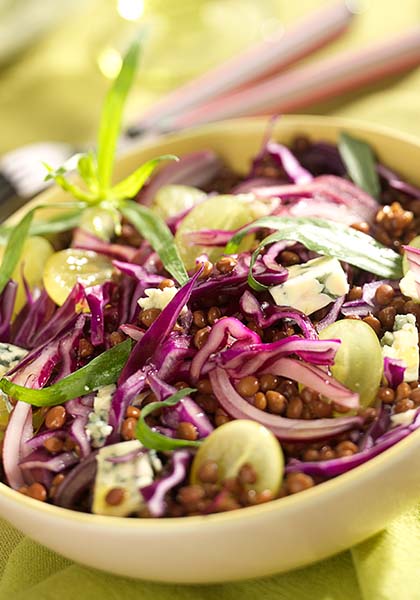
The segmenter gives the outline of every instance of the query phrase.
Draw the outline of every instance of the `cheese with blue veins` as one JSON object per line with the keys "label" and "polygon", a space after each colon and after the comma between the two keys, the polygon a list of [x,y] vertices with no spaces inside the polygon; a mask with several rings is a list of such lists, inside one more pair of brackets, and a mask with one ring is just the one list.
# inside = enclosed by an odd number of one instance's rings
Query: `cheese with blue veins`
{"label": "cheese with blue veins", "polygon": [[[97,455],[97,472],[95,482],[92,512],[98,514],[124,517],[136,512],[144,506],[144,500],[139,489],[152,483],[156,473],[162,468],[161,462],[153,451],[147,451],[138,440],[132,440],[110,445],[100,449]],[[122,489],[124,494],[122,502],[115,506],[109,505],[106,501],[107,494],[114,488]],[[114,458],[121,459],[129,458],[120,462],[112,462]]]}
{"label": "cheese with blue veins", "polygon": [[406,368],[404,374],[404,381],[408,382],[417,381],[419,374],[419,355],[418,332],[416,325],[416,317],[412,314],[396,315],[392,332],[386,332],[381,341],[383,356],[402,360]]}
{"label": "cheese with blue veins", "polygon": [[112,431],[112,427],[108,425],[108,421],[112,398],[114,392],[116,388],[115,384],[111,384],[106,386],[102,386],[97,392],[94,401],[94,406],[93,411],[89,414],[86,426],[86,434],[93,448],[101,448],[105,443],[106,439]]}
{"label": "cheese with blue veins", "polygon": [[3,377],[7,372],[13,368],[27,355],[28,351],[20,347],[7,343],[0,343],[0,377]]}
{"label": "cheese with blue veins", "polygon": [[333,302],[339,297],[344,295],[350,290],[346,275],[337,258],[320,257],[299,265],[295,265],[288,268],[288,279],[283,283],[270,288],[270,292],[278,306],[291,306],[309,315]]}

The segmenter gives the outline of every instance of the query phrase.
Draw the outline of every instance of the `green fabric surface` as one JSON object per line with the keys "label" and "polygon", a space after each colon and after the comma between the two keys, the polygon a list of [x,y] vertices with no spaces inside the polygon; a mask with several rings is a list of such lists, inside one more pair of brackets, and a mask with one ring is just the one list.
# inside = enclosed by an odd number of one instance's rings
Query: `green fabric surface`
{"label": "green fabric surface", "polygon": [[[417,507],[392,522],[384,532],[346,552],[322,562],[294,572],[251,582],[209,586],[165,586],[117,577],[80,566],[57,555],[23,536],[4,521],[0,521],[0,600],[110,599],[173,600],[369,600],[420,600],[420,513]],[[34,141],[53,139],[74,142],[83,142],[93,138],[97,124],[98,107],[108,84],[95,67],[94,50],[98,36],[112,30],[114,5],[107,0],[93,0],[85,13],[63,23],[18,60],[0,71],[0,152]],[[307,113],[343,115],[383,124],[420,136],[419,100],[420,72],[420,68],[359,92],[307,109]],[[310,60],[347,48],[355,48],[380,39],[385,39],[420,22],[419,0],[366,0],[361,2],[362,9],[349,31]],[[128,121],[159,94],[174,85],[175,79],[155,77],[161,54],[146,58],[146,79],[141,79],[129,106]],[[296,3],[285,0],[266,0],[268,9],[285,25],[325,2],[318,0],[300,0]],[[209,51],[202,63],[203,68],[215,62],[218,57]],[[238,1],[253,5],[246,0],[219,0],[219,8]],[[178,79],[186,79],[187,70]],[[161,0],[162,7],[171,0]],[[233,51],[226,46],[226,56]],[[91,21],[95,18],[94,33]]]}

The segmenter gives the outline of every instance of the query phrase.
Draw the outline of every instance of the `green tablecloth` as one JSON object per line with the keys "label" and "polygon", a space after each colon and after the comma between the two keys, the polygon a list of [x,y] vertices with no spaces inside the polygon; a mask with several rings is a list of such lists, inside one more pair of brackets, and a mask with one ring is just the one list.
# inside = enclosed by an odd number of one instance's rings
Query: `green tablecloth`
{"label": "green tablecloth", "polygon": [[[307,568],[288,574],[252,582],[200,587],[164,586],[115,577],[79,566],[58,556],[21,535],[4,522],[0,522],[0,599],[82,599],[203,600],[263,600],[420,600],[420,522],[417,508],[391,523],[385,532],[340,555]],[[66,23],[1,73],[0,114],[0,152],[30,141],[52,139],[80,142],[93,137],[96,127],[98,102],[91,99],[101,98],[107,85],[94,68],[94,63],[88,49],[92,39],[92,17],[98,28],[105,23],[109,24],[106,2],[95,0],[91,18],[80,17],[76,23]],[[388,125],[400,130],[420,135],[420,68],[364,92],[312,108],[309,112],[350,116]],[[350,30],[339,40],[320,52],[320,56],[342,48],[361,46],[375,40],[386,38],[415,24],[420,16],[418,0],[365,0],[361,5],[365,10],[358,16]],[[323,2],[319,0],[300,0],[294,3],[286,0],[273,0],[272,5],[278,18],[286,24]],[[139,107],[151,102],[158,92],[158,87],[154,81],[145,89],[138,87],[130,107],[131,115],[139,114]],[[225,0],[231,3],[236,1],[250,4],[245,0]]]}

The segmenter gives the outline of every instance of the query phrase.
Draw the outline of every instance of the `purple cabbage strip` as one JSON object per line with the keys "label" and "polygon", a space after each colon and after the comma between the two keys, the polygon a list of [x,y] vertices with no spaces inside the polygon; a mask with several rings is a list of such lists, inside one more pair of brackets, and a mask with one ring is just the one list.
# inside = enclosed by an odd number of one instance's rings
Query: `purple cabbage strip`
{"label": "purple cabbage strip", "polygon": [[340,313],[345,299],[345,295],[336,299],[332,304],[328,312],[323,319],[318,322],[316,326],[318,333],[336,321]]}
{"label": "purple cabbage strip", "polygon": [[402,192],[417,199],[420,199],[420,189],[417,187],[402,180],[396,173],[384,166],[379,164],[377,167],[377,171],[380,176],[387,181],[388,185],[395,190]]}
{"label": "purple cabbage strip", "polygon": [[391,423],[390,414],[391,416],[391,407],[384,405],[382,405],[380,410],[374,420],[364,434],[362,438],[359,443],[359,451],[367,450],[372,447],[377,439],[385,434],[388,430]]}
{"label": "purple cabbage strip", "polygon": [[77,228],[74,232],[73,236],[72,247],[78,249],[93,251],[116,259],[129,262],[133,260],[137,252],[137,249],[132,247],[123,245],[110,243],[103,240],[83,228]]}
{"label": "purple cabbage strip", "polygon": [[242,182],[238,184],[232,189],[231,194],[240,194],[252,192],[256,188],[263,187],[267,187],[271,185],[282,185],[282,180],[274,178],[266,177],[253,177]]}
{"label": "purple cabbage strip", "polygon": [[148,329],[140,341],[136,343],[122,372],[119,379],[119,385],[127,379],[146,364],[147,360],[150,359],[158,348],[169,335],[173,329],[182,310],[191,297],[191,293],[201,272],[199,270],[177,293],[174,297],[167,305]]}
{"label": "purple cabbage strip", "polygon": [[45,449],[37,449],[21,460],[19,464],[20,468],[24,470],[38,468],[44,469],[58,473],[79,462],[79,459],[74,452],[66,452],[53,456]]}
{"label": "purple cabbage strip", "polygon": [[[212,297],[221,293],[226,295],[237,296],[243,293],[248,287],[248,280],[250,257],[249,253],[243,253],[237,257],[238,263],[230,274],[214,274],[208,279],[198,281],[191,295],[192,300],[198,300],[203,297]],[[259,256],[253,268],[253,275],[262,285],[277,285],[284,282],[287,278],[288,273],[286,268],[279,272],[269,271],[262,261],[261,255]]]}
{"label": "purple cabbage strip", "polygon": [[63,481],[58,487],[53,502],[57,505],[66,508],[74,509],[77,503],[81,498],[84,493],[91,489],[96,475],[97,466],[96,459],[97,451],[92,453],[69,472]]}
{"label": "purple cabbage strip", "polygon": [[258,344],[262,341],[258,334],[247,327],[240,321],[234,317],[227,317],[216,322],[212,328],[207,341],[194,357],[191,364],[191,381],[196,382],[199,378],[203,368],[213,354],[222,350],[228,343],[230,339],[232,344],[235,340],[235,346],[241,348],[247,347],[251,344]]}
{"label": "purple cabbage strip", "polygon": [[10,279],[0,295],[0,342],[10,342],[11,325],[17,290],[17,283]]}
{"label": "purple cabbage strip", "polygon": [[270,343],[251,343],[245,347],[237,347],[236,343],[216,357],[216,363],[229,371],[233,377],[243,377],[257,372],[261,369],[267,370],[272,362],[282,358],[294,355],[311,364],[327,366],[334,364],[334,359],[340,345],[340,340],[314,340],[304,339],[298,336],[292,336]]}
{"label": "purple cabbage strip", "polygon": [[42,448],[45,442],[52,437],[57,437],[64,440],[68,433],[63,429],[60,430],[48,430],[38,434],[34,436],[25,442],[25,445],[32,450],[36,450],[37,449]]}
{"label": "purple cabbage strip", "polygon": [[286,473],[295,472],[302,472],[311,476],[331,478],[344,473],[370,460],[394,445],[398,442],[406,437],[420,426],[420,416],[417,412],[417,415],[412,423],[407,426],[401,426],[389,431],[375,441],[374,445],[367,449],[350,456],[323,461],[315,462],[305,462],[297,460],[291,460],[289,464],[286,468]]}
{"label": "purple cabbage strip", "polygon": [[91,448],[89,440],[85,428],[88,420],[87,416],[76,416],[71,425],[69,431],[71,436],[78,446],[79,446],[82,459],[86,458],[91,452]]}
{"label": "purple cabbage strip", "polygon": [[305,184],[313,180],[313,176],[305,169],[302,166],[291,151],[284,145],[271,141],[269,141],[266,146],[266,154],[272,158],[284,171],[292,182],[298,184]]}
{"label": "purple cabbage strip", "polygon": [[333,174],[342,177],[346,176],[347,172],[346,168],[342,160],[339,152],[337,146],[334,145],[327,142],[316,142],[308,145],[308,147],[299,151],[295,151],[301,164],[314,175],[329,174]]}
{"label": "purple cabbage strip", "polygon": [[[195,426],[200,438],[207,437],[214,429],[205,412],[189,397],[184,397],[179,403],[172,407],[168,407],[163,410],[163,414],[161,418],[162,423],[175,430],[180,422],[188,422]],[[175,393],[177,389],[167,383],[151,370],[148,375],[148,382],[152,391],[155,395],[158,401],[164,400]]]}
{"label": "purple cabbage strip", "polygon": [[269,305],[263,309],[253,294],[247,289],[243,294],[239,302],[242,313],[249,318],[250,317],[254,320],[258,327],[265,328],[270,327],[279,320],[286,319],[295,321],[302,331],[305,337],[309,339],[318,339],[318,335],[309,317],[299,310],[288,307]]}
{"label": "purple cabbage strip", "polygon": [[45,325],[50,320],[56,309],[56,306],[44,289],[39,296],[30,307],[27,303],[19,313],[13,323],[12,328],[12,335],[11,340],[18,346],[31,349],[35,347],[33,340],[35,336]]}
{"label": "purple cabbage strip", "polygon": [[68,297],[62,306],[58,308],[52,317],[39,331],[35,336],[33,340],[33,346],[39,346],[51,340],[59,333],[66,329],[74,320],[75,313],[80,312],[80,306],[85,299],[85,292],[83,287],[80,283],[76,283]]}
{"label": "purple cabbage strip", "polygon": [[78,347],[78,343],[82,335],[87,316],[83,314],[80,314],[76,321],[73,328],[64,335],[59,344],[59,350],[61,361],[60,370],[54,380],[54,382],[70,375],[76,369],[76,350]]}
{"label": "purple cabbage strip", "polygon": [[161,379],[170,380],[178,374],[179,367],[187,358],[191,358],[195,353],[194,349],[191,348],[191,337],[184,334],[171,333],[168,338],[156,351],[154,355],[153,360],[155,366]]}
{"label": "purple cabbage strip", "polygon": [[372,307],[361,299],[359,300],[345,302],[341,307],[341,313],[345,316],[359,316],[361,317],[366,316],[372,311]]}
{"label": "purple cabbage strip", "polygon": [[404,375],[406,367],[403,361],[401,360],[388,357],[384,357],[384,374],[389,386],[394,389],[404,380]]}
{"label": "purple cabbage strip", "polygon": [[142,495],[151,514],[155,517],[159,517],[164,515],[166,507],[165,501],[165,497],[168,492],[176,486],[183,482],[187,476],[187,472],[191,456],[187,450],[179,450],[174,452],[171,458],[170,471],[166,476],[156,480],[151,484],[140,489]]}
{"label": "purple cabbage strip", "polygon": [[178,162],[172,162],[166,165],[151,179],[149,183],[140,190],[137,200],[140,204],[150,205],[152,202],[157,192],[162,186],[170,184],[182,184],[199,187],[202,187],[209,183],[221,170],[223,166],[221,159],[211,150],[205,150],[187,154],[181,157]]}
{"label": "purple cabbage strip", "polygon": [[90,309],[92,317],[91,320],[91,330],[90,334],[92,346],[97,346],[103,344],[105,340],[104,319],[104,310],[106,305],[110,302],[111,292],[113,286],[112,282],[108,281],[102,284],[93,286],[85,289],[86,299]]}
{"label": "purple cabbage strip", "polygon": [[128,406],[131,402],[143,389],[146,384],[146,378],[149,367],[144,367],[135,371],[121,383],[119,383],[117,389],[113,395],[109,414],[108,423],[112,428],[112,432],[107,439],[107,443],[115,443],[120,439],[118,434]]}

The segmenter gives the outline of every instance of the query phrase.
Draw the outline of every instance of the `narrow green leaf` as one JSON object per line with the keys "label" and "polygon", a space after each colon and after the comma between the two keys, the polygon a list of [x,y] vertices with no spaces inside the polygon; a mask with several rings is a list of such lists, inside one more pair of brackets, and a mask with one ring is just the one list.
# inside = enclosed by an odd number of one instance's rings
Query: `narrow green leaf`
{"label": "narrow green leaf", "polygon": [[75,398],[89,394],[103,386],[111,384],[116,382],[130,354],[132,344],[131,340],[127,340],[111,348],[98,356],[85,366],[50,386],[40,389],[33,389],[18,385],[5,378],[0,379],[0,389],[10,397],[16,400],[25,402],[38,407],[58,405]]}
{"label": "narrow green leaf", "polygon": [[364,141],[353,137],[344,132],[340,134],[338,146],[341,157],[346,167],[347,171],[354,183],[364,190],[374,198],[379,198],[380,192],[380,187],[379,178],[376,169],[376,162],[371,147]]}
{"label": "narrow green leaf", "polygon": [[72,183],[66,179],[65,174],[66,170],[62,167],[58,168],[60,169],[55,170],[49,165],[47,163],[43,162],[44,167],[47,169],[48,173],[44,181],[53,180],[65,191],[71,194],[75,198],[88,203],[96,200],[95,195],[89,192],[84,190],[77,185]]}
{"label": "narrow green leaf", "polygon": [[100,191],[105,192],[110,188],[113,165],[115,156],[117,141],[120,131],[123,110],[126,98],[134,80],[138,62],[139,46],[139,42],[133,42],[124,58],[120,72],[106,97],[101,117],[98,144],[97,174]]}
{"label": "narrow green leaf", "polygon": [[127,200],[120,207],[121,212],[150,244],[159,256],[166,270],[182,285],[187,282],[189,278],[182,260],[177,249],[174,238],[164,221],[148,208],[131,200]]}
{"label": "narrow green leaf", "polygon": [[95,155],[91,152],[81,155],[78,161],[77,165],[77,169],[80,175],[85,183],[89,189],[93,194],[97,194],[98,190],[98,182],[97,177]]}
{"label": "narrow green leaf", "polygon": [[81,214],[81,210],[69,212],[49,220],[39,220],[31,224],[29,235],[47,235],[67,231],[76,227],[79,225]]}
{"label": "narrow green leaf", "polygon": [[148,161],[142,165],[132,174],[114,186],[111,190],[110,196],[122,199],[131,198],[135,196],[156,168],[162,161],[169,160],[179,161],[178,157],[169,154],[167,155],[163,155]]}
{"label": "narrow green leaf", "polygon": [[236,252],[242,239],[246,236],[249,230],[257,227],[273,229],[277,231],[263,240],[252,256],[249,279],[249,283],[254,289],[261,290],[266,287],[258,283],[252,275],[252,268],[262,248],[272,243],[283,240],[288,240],[302,243],[305,247],[322,255],[334,257],[381,277],[392,279],[398,279],[402,277],[402,257],[391,249],[384,246],[368,235],[360,232],[343,224],[321,219],[278,217],[263,217],[241,229],[226,246],[225,253],[230,254]]}
{"label": "narrow green leaf", "polygon": [[17,265],[22,254],[24,244],[29,232],[30,227],[34,216],[34,210],[30,210],[23,218],[12,230],[7,243],[0,268],[0,293],[2,292],[12,275],[14,270]]}
{"label": "narrow green leaf", "polygon": [[137,438],[145,447],[159,451],[169,451],[188,446],[196,447],[200,446],[201,442],[170,438],[154,430],[147,425],[145,418],[157,409],[174,406],[180,402],[184,398],[197,390],[192,388],[184,388],[171,395],[166,401],[154,402],[142,407],[136,431]]}

